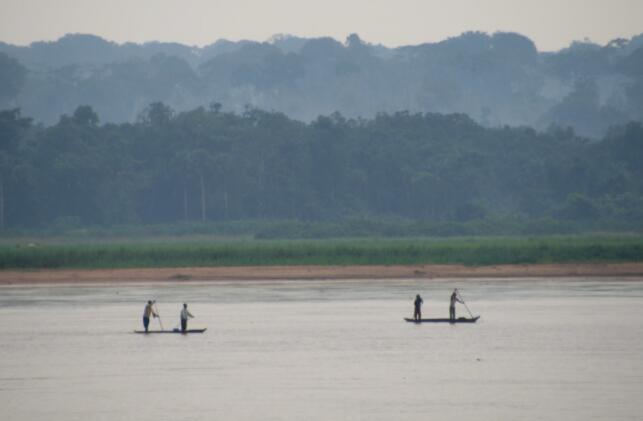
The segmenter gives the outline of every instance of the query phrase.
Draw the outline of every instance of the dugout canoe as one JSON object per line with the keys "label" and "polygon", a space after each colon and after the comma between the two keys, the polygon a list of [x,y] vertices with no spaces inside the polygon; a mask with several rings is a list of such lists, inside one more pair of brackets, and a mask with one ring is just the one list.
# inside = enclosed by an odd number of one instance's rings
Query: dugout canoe
{"label": "dugout canoe", "polygon": [[134,333],[141,334],[157,334],[161,333],[170,334],[182,334],[197,333],[201,333],[205,332],[207,328],[202,328],[204,329],[189,329],[185,331],[182,331],[178,329],[168,330],[148,330],[150,331],[138,330],[134,331]]}
{"label": "dugout canoe", "polygon": [[456,319],[452,321],[448,318],[432,318],[417,320],[410,318],[404,318],[405,321],[415,323],[475,323],[481,316],[477,316],[473,318],[469,318],[461,317]]}

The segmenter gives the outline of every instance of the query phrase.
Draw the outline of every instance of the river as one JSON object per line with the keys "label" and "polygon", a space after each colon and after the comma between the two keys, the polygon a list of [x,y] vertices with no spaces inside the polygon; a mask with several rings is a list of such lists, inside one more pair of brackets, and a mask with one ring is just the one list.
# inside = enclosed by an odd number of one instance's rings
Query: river
{"label": "river", "polygon": [[[641,420],[643,411],[643,278],[551,279],[291,281],[69,285],[0,286],[0,419],[13,421],[180,420],[506,420]],[[423,317],[448,317],[448,297],[453,287],[459,287],[471,311],[482,316],[477,324],[415,324],[402,321],[411,316],[415,293],[424,297]],[[145,301],[155,299],[165,329],[176,327],[182,302],[187,302],[194,316],[189,327],[207,327],[206,333],[190,335],[137,335]],[[459,305],[458,316],[468,315],[466,308]],[[151,327],[159,329],[159,321],[154,319]]]}

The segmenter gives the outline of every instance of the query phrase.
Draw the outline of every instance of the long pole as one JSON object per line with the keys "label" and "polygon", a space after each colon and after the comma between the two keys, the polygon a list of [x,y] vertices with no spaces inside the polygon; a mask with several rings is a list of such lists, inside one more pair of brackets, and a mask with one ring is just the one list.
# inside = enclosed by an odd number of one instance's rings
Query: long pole
{"label": "long pole", "polygon": [[474,318],[473,314],[472,314],[467,305],[465,301],[461,295],[459,291],[458,290],[458,295],[460,298],[460,299],[472,318]]}
{"label": "long pole", "polygon": [[161,319],[160,314],[156,306],[156,301],[154,301],[154,309],[160,324],[162,330],[164,331],[164,328]]}

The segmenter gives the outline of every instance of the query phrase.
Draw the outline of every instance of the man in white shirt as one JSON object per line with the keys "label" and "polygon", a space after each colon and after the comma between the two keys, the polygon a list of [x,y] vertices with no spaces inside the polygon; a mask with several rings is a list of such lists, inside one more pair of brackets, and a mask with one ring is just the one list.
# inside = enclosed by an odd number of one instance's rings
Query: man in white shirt
{"label": "man in white shirt", "polygon": [[188,311],[186,302],[185,304],[184,302],[180,315],[181,325],[181,331],[184,332],[187,330],[187,326],[188,318],[193,318],[194,316]]}

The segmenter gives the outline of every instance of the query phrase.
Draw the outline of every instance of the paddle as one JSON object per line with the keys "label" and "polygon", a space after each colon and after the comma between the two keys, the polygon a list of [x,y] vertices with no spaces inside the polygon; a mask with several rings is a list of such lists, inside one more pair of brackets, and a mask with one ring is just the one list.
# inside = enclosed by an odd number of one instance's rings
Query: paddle
{"label": "paddle", "polygon": [[465,301],[461,295],[459,291],[457,291],[457,293],[459,297],[462,302],[462,303],[465,307],[469,313],[472,319],[474,318],[473,314],[472,314],[467,305]]}
{"label": "paddle", "polygon": [[156,306],[156,302],[154,299],[153,303],[154,309],[160,324],[161,328],[161,330],[165,330],[164,329],[160,316],[160,314]]}

